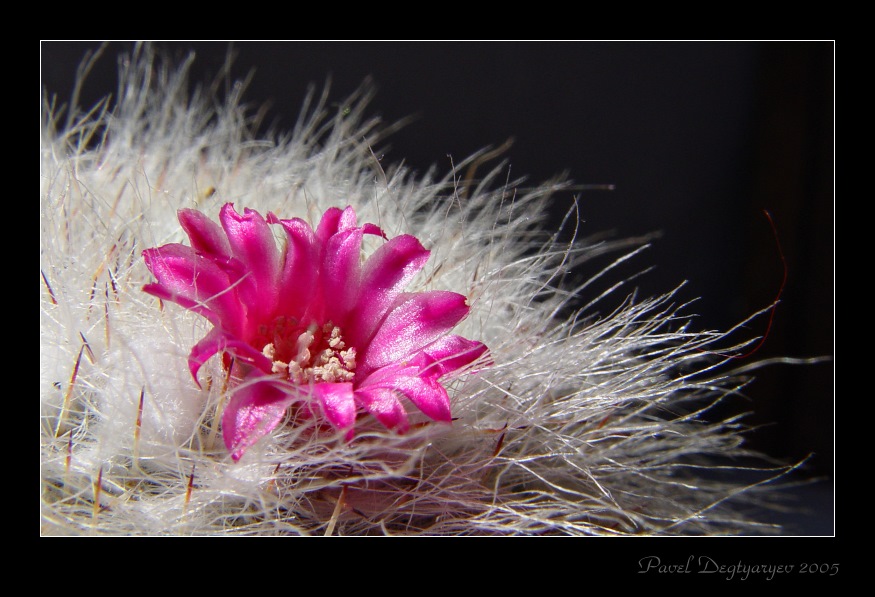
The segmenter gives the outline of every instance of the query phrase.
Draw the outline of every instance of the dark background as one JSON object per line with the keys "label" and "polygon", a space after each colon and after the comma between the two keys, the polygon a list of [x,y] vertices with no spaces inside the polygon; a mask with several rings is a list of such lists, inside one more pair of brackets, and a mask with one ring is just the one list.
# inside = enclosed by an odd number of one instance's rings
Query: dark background
{"label": "dark background", "polygon": [[[242,78],[255,71],[245,96],[254,108],[270,102],[265,122],[283,131],[293,127],[309,83],[323,84],[331,75],[333,100],[341,101],[371,76],[379,91],[368,113],[392,122],[413,115],[412,122],[390,137],[386,159],[423,171],[435,163],[441,173],[477,150],[515,138],[506,154],[512,173],[538,183],[565,171],[579,184],[615,184],[615,190],[581,192],[582,236],[614,230],[618,237],[661,231],[662,236],[636,264],[637,270],[654,264],[657,269],[635,281],[643,297],[665,292],[687,279],[681,299],[701,298],[692,307],[699,329],[727,329],[776,299],[783,274],[781,254],[763,209],[771,211],[787,264],[788,280],[765,345],[745,362],[778,356],[807,357],[834,356],[834,45],[830,42],[655,42],[357,43],[235,42],[232,78]],[[761,427],[751,436],[750,445],[778,458],[795,461],[811,456],[801,476],[831,478],[834,470],[834,365],[830,363],[806,366],[778,365],[759,370],[740,408],[754,412],[747,422]],[[42,42],[41,47],[41,86],[64,101],[69,98],[77,66],[85,53],[100,46],[95,42]],[[216,42],[164,42],[155,44],[180,61],[194,50],[193,81],[208,82],[224,67],[229,44]],[[80,100],[87,106],[117,89],[117,55],[130,50],[132,43],[110,43],[84,86]],[[766,316],[752,323],[737,340],[766,332]],[[556,198],[556,218],[572,204],[572,193]]]}

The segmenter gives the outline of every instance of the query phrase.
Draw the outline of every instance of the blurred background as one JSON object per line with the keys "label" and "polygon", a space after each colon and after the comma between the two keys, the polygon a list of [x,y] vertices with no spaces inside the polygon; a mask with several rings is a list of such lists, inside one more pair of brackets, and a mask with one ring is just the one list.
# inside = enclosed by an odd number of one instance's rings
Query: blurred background
{"label": "blurred background", "polygon": [[[232,79],[242,79],[254,72],[245,97],[254,109],[267,105],[265,124],[281,131],[293,127],[310,82],[320,87],[331,77],[331,98],[340,103],[370,77],[379,91],[368,112],[392,123],[413,115],[411,122],[390,137],[384,159],[423,172],[434,164],[442,174],[477,150],[515,140],[501,158],[508,160],[512,177],[526,176],[533,185],[566,171],[577,184],[614,185],[614,190],[580,191],[581,236],[612,231],[619,237],[661,232],[652,249],[636,261],[633,271],[657,267],[635,281],[640,297],[664,293],[686,280],[680,299],[698,299],[690,309],[698,329],[726,329],[772,303],[781,288],[785,259],[788,278],[766,342],[747,362],[776,357],[834,356],[835,313],[834,184],[834,44],[830,42],[462,42],[455,43],[265,42],[223,42],[159,42],[155,45],[180,62],[194,51],[193,83],[211,82],[233,54]],[[822,480],[799,490],[809,514],[787,518],[793,534],[831,534],[834,463],[834,364],[801,366],[775,365],[755,371],[756,379],[733,409],[753,412],[746,422],[759,428],[749,437],[750,446],[789,463],[809,458],[797,478]],[[70,98],[78,65],[86,53],[101,47],[99,42],[41,42],[41,87],[63,102]],[[88,106],[117,90],[117,56],[130,51],[133,43],[110,42],[82,89],[81,104]],[[556,198],[553,222],[558,222],[574,200],[571,193]],[[767,316],[749,324],[737,340],[766,332]],[[764,210],[771,212],[780,242],[780,251]]]}

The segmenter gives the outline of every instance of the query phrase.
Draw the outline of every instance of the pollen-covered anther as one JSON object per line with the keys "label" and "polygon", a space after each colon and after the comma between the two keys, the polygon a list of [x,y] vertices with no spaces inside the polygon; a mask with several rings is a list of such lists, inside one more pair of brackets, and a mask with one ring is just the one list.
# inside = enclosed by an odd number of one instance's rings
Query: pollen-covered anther
{"label": "pollen-covered anther", "polygon": [[356,364],[356,351],[354,347],[350,348],[339,353],[340,357],[347,368],[354,371]]}
{"label": "pollen-covered anther", "polygon": [[[351,347],[347,349],[340,328],[330,322],[320,327],[313,323],[305,329],[301,328],[290,330],[283,325],[287,320],[276,323],[277,343],[267,343],[261,353],[272,361],[272,372],[286,374],[290,380],[296,383],[339,382],[348,382],[353,380],[355,375],[355,348]],[[284,352],[277,349],[277,345],[290,347]],[[283,333],[290,334],[282,339]]]}

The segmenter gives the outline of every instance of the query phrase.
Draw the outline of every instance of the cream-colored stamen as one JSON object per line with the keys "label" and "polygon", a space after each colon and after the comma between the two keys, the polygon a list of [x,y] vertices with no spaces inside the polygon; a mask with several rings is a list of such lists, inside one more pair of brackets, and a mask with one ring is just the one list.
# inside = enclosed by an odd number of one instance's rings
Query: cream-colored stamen
{"label": "cream-colored stamen", "polygon": [[[301,327],[291,331],[284,326],[285,320],[279,317],[275,326],[275,341],[264,346],[262,353],[272,361],[272,372],[277,373],[287,373],[289,379],[295,383],[348,382],[354,380],[356,363],[356,352],[354,347],[347,348],[342,336],[341,329],[330,322],[320,327],[313,323],[303,332]],[[276,345],[289,347],[285,349],[278,349]],[[282,361],[281,353],[289,362]]]}

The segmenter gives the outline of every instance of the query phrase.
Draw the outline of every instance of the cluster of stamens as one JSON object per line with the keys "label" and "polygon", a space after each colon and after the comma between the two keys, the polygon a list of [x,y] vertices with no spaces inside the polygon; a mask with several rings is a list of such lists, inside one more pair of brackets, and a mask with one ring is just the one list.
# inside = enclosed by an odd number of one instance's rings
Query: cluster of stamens
{"label": "cluster of stamens", "polygon": [[354,347],[346,347],[340,328],[329,321],[320,327],[315,321],[304,328],[297,319],[280,316],[274,321],[272,329],[267,326],[261,326],[260,333],[266,341],[262,353],[272,361],[272,370],[276,373],[286,373],[290,381],[301,384],[323,382],[351,382],[355,375],[356,351]]}

